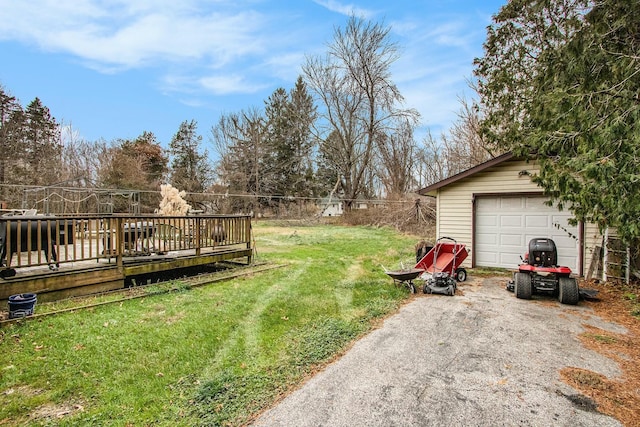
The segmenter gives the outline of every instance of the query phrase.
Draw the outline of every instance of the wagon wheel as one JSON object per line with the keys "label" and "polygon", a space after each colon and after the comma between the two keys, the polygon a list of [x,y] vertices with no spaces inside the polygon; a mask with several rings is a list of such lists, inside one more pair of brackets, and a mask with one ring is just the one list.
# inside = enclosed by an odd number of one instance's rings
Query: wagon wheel
{"label": "wagon wheel", "polygon": [[456,271],[456,280],[459,282],[463,282],[465,281],[467,277],[467,273],[465,269],[463,268],[458,268]]}
{"label": "wagon wheel", "polygon": [[416,293],[416,289],[415,285],[411,282],[408,282],[407,286],[409,287],[411,294],[415,294]]}

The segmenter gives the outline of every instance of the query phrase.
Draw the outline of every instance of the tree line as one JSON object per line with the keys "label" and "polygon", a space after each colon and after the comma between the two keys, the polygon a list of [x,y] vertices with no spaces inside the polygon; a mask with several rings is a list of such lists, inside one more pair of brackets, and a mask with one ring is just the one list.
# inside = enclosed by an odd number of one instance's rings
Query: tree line
{"label": "tree line", "polygon": [[[0,159],[0,199],[16,207],[20,195],[11,190],[13,185],[49,186],[63,183],[101,189],[128,189],[157,193],[163,182],[187,193],[193,206],[234,212],[243,211],[279,210],[288,204],[328,197],[343,199],[347,211],[357,199],[400,199],[412,192],[483,161],[491,156],[478,132],[479,116],[472,104],[463,100],[459,118],[449,133],[437,139],[429,134],[420,141],[414,135],[421,118],[416,109],[404,107],[404,98],[392,78],[391,67],[399,57],[399,47],[390,37],[390,27],[353,16],[343,28],[337,28],[325,55],[308,56],[301,68],[302,72],[290,89],[278,88],[264,101],[264,105],[222,115],[208,133],[208,140],[204,141],[195,120],[184,120],[165,148],[150,130],[133,139],[86,141],[62,136],[62,127],[37,97],[25,108],[0,85],[0,145],[3,155]],[[223,204],[199,204],[198,194],[208,193],[235,195]],[[215,150],[214,163],[205,145],[206,141]],[[154,206],[155,200],[148,202],[147,211]]]}
{"label": "tree line", "polygon": [[360,198],[399,198],[506,151],[539,162],[541,172],[532,178],[559,207],[572,211],[576,220],[594,222],[603,230],[612,226],[627,243],[638,240],[640,233],[640,0],[512,0],[502,7],[488,27],[483,56],[475,60],[472,84],[478,97],[470,101],[462,99],[458,119],[442,137],[428,134],[419,142],[414,135],[421,118],[415,110],[404,105],[404,99],[390,74],[400,49],[393,41],[388,26],[351,16],[345,26],[336,29],[324,55],[308,56],[301,67],[302,73],[290,89],[277,88],[262,106],[222,115],[207,135],[218,160],[211,163],[195,121],[184,120],[165,149],[149,130],[133,140],[79,141],[61,138],[61,126],[37,97],[25,107],[0,86],[0,200],[16,202],[11,185],[46,186],[61,182],[85,180],[81,185],[156,191],[163,182],[191,194],[218,193],[252,196],[226,204],[229,211],[275,209],[297,200],[337,196],[350,203]]}

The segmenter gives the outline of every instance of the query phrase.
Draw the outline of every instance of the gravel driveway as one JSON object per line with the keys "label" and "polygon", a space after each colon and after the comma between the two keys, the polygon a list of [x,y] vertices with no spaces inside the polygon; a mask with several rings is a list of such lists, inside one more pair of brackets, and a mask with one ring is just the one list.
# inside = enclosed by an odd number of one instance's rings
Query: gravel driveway
{"label": "gravel driveway", "polygon": [[621,426],[619,422],[595,411],[591,402],[560,380],[559,371],[568,366],[588,369],[613,378],[620,374],[617,365],[611,360],[582,346],[577,337],[584,323],[615,332],[626,332],[621,326],[603,321],[582,305],[572,306],[561,305],[552,297],[535,297],[532,301],[520,300],[505,290],[506,278],[470,279],[458,287],[465,294],[452,297],[418,294],[394,316],[387,319],[381,327],[360,340],[344,355],[255,421],[254,426],[570,426]]}

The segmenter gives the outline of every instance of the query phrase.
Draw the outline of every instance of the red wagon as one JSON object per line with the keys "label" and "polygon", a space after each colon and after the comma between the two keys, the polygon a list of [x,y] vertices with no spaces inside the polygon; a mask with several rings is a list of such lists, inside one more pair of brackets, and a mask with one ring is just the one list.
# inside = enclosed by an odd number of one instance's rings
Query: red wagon
{"label": "red wagon", "polygon": [[467,276],[466,270],[460,266],[469,254],[464,244],[457,243],[456,240],[448,237],[441,237],[436,241],[436,245],[415,265],[415,269],[421,269],[431,274],[440,273],[445,273],[459,281],[465,281]]}

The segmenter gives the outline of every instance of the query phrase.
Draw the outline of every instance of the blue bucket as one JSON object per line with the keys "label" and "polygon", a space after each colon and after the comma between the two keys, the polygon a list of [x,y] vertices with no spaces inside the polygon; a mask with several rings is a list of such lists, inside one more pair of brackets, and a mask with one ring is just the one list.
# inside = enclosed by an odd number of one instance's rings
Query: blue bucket
{"label": "blue bucket", "polygon": [[33,315],[35,306],[37,301],[37,295],[32,293],[26,293],[24,294],[19,294],[10,296],[8,300],[9,312],[9,319],[24,317],[28,316]]}

